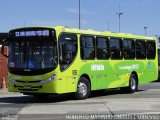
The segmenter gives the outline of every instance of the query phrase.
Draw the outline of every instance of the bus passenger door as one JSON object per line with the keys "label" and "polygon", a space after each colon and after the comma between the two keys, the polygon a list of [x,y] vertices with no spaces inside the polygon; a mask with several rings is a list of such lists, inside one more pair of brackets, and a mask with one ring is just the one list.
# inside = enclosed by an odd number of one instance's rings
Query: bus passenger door
{"label": "bus passenger door", "polygon": [[59,61],[61,74],[62,80],[61,89],[65,92],[74,92],[75,90],[75,85],[73,83],[73,71],[75,74],[76,70],[74,66],[75,66],[75,61],[78,49],[77,51],[77,36],[74,34],[63,33],[60,35],[59,44]]}

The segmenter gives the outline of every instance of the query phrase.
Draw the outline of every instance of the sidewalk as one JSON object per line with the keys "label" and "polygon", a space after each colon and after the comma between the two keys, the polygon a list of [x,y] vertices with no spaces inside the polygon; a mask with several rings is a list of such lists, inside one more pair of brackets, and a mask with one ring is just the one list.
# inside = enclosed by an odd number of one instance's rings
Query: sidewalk
{"label": "sidewalk", "polygon": [[6,88],[1,88],[0,91],[0,96],[3,95],[11,95],[20,94],[22,93],[14,92],[8,92],[8,89]]}
{"label": "sidewalk", "polygon": [[4,95],[9,93],[7,88],[3,89],[5,88],[1,88],[0,91],[0,95]]}

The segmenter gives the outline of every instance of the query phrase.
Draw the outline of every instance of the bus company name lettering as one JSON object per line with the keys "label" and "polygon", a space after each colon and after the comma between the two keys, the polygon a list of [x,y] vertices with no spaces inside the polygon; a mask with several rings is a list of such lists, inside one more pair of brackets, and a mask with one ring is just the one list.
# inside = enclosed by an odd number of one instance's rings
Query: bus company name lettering
{"label": "bus company name lettering", "polygon": [[119,69],[122,70],[128,70],[139,69],[139,65],[138,64],[134,64],[130,66],[120,66]]}
{"label": "bus company name lettering", "polygon": [[92,64],[91,67],[91,71],[103,71],[104,69],[104,65],[100,64],[101,65],[97,64]]}

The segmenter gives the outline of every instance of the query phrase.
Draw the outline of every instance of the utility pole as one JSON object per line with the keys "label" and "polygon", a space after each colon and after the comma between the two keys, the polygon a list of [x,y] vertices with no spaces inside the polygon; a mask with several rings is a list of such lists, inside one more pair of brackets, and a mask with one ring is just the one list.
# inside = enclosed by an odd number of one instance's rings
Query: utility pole
{"label": "utility pole", "polygon": [[79,1],[79,29],[81,29],[81,4],[80,0]]}
{"label": "utility pole", "polygon": [[119,33],[121,29],[121,25],[120,21],[121,15],[125,14],[124,13],[120,11],[120,4],[119,7],[119,12],[115,13],[118,15],[119,21]]}
{"label": "utility pole", "polygon": [[147,28],[149,27],[145,26],[144,25],[145,35],[146,37],[147,32]]}

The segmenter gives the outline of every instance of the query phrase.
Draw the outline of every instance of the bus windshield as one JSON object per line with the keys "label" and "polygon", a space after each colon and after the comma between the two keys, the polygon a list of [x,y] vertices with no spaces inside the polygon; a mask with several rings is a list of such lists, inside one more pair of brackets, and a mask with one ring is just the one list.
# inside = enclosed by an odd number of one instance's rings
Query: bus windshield
{"label": "bus windshield", "polygon": [[57,49],[56,44],[53,39],[41,38],[35,38],[30,40],[29,38],[22,38],[19,40],[12,40],[14,41],[10,42],[9,49],[9,62],[8,66],[9,68],[20,69],[31,69],[29,70],[36,69],[40,69],[55,68],[57,65]]}

